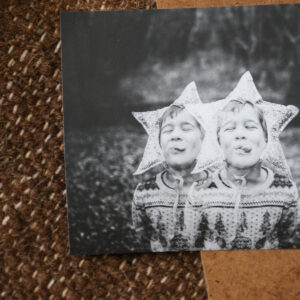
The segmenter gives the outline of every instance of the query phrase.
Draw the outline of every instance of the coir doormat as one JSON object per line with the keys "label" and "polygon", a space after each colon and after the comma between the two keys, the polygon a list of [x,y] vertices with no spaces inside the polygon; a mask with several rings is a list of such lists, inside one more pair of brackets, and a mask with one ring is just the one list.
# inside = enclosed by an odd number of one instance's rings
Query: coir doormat
{"label": "coir doormat", "polygon": [[85,256],[70,256],[69,251],[65,191],[61,75],[60,11],[127,9],[154,9],[156,5],[153,0],[135,1],[92,1],[3,1],[0,5],[1,16],[0,20],[1,36],[0,58],[1,70],[0,82],[1,90],[0,105],[1,123],[0,130],[1,134],[0,211],[1,228],[0,265],[2,271],[0,275],[1,297],[8,299],[101,299],[106,297],[110,299],[207,299],[200,253],[180,253]]}

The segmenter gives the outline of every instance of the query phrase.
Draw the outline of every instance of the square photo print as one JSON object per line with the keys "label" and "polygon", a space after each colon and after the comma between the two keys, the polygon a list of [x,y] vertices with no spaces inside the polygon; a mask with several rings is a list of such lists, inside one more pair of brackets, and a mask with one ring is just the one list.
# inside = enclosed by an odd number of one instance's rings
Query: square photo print
{"label": "square photo print", "polygon": [[299,210],[300,166],[300,118],[298,114],[300,94],[300,5],[279,5],[163,10],[93,12],[65,12],[61,14],[63,85],[64,135],[70,253],[75,255],[113,253],[250,249],[287,249],[300,248],[300,214]]}

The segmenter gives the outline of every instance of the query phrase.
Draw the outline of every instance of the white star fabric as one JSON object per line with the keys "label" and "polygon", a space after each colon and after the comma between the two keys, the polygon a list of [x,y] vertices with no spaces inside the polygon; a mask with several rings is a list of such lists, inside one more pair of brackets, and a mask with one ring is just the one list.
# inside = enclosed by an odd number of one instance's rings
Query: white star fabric
{"label": "white star fabric", "polygon": [[182,93],[172,104],[168,106],[154,111],[142,112],[133,112],[133,116],[140,122],[146,131],[148,135],[148,140],[144,152],[142,160],[139,166],[134,175],[138,175],[142,174],[146,172],[152,168],[160,164],[164,163],[164,159],[159,142],[159,125],[160,119],[163,115],[166,110],[173,105],[200,104],[201,100],[199,96],[195,82],[190,82],[192,83],[188,84]]}
{"label": "white star fabric", "polygon": [[[218,111],[222,110],[227,103],[232,100],[242,99],[250,101],[263,111],[268,133],[268,140],[267,145],[260,158],[264,166],[268,167],[276,173],[292,177],[282,149],[279,138],[280,134],[288,124],[298,113],[298,108],[292,105],[282,105],[269,102],[263,100],[254,83],[251,75],[248,70],[241,78],[234,90],[224,99],[213,102],[205,105],[205,114],[203,114],[203,105],[190,105],[186,108],[198,119],[202,119],[207,128],[210,142],[209,143],[218,149],[214,152],[216,165],[221,166],[224,160],[224,156],[217,140],[217,119]],[[196,173],[202,170],[205,166],[203,163],[204,159],[200,159],[192,172]]]}
{"label": "white star fabric", "polygon": [[217,102],[205,104],[187,105],[185,107],[190,114],[194,116],[197,121],[201,124],[204,130],[204,137],[201,145],[201,149],[197,157],[197,161],[192,173],[199,173],[204,170],[210,169],[212,171],[221,167],[223,163],[223,155],[221,151],[217,140],[216,129],[216,111],[218,108]]}

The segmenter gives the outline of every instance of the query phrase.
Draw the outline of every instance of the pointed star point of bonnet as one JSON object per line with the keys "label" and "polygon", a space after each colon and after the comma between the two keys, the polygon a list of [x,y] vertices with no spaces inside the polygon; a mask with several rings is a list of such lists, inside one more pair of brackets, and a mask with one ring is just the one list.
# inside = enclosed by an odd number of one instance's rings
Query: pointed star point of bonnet
{"label": "pointed star point of bonnet", "polygon": [[248,70],[247,72],[243,74],[236,86],[230,93],[226,98],[226,100],[230,101],[231,100],[236,100],[241,98],[252,102],[255,103],[263,99],[262,98],[262,97],[258,91],[254,83],[253,78],[250,72]]}

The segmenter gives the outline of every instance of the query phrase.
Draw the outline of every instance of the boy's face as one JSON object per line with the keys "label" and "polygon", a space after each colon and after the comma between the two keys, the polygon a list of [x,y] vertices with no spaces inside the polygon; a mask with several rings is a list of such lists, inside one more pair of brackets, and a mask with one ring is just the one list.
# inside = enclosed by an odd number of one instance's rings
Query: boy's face
{"label": "boy's face", "polygon": [[163,154],[167,164],[171,167],[178,170],[183,170],[188,168],[192,166],[200,151],[201,145],[202,134],[198,123],[194,117],[184,109],[172,118],[168,115],[163,122],[161,127],[160,142]]}
{"label": "boy's face", "polygon": [[232,166],[239,169],[243,169],[251,167],[257,163],[266,145],[264,132],[257,115],[254,109],[249,105],[245,105],[240,112],[235,113],[231,112],[224,113],[224,118],[223,118],[219,134],[219,139],[221,147],[225,155],[226,161]]}

